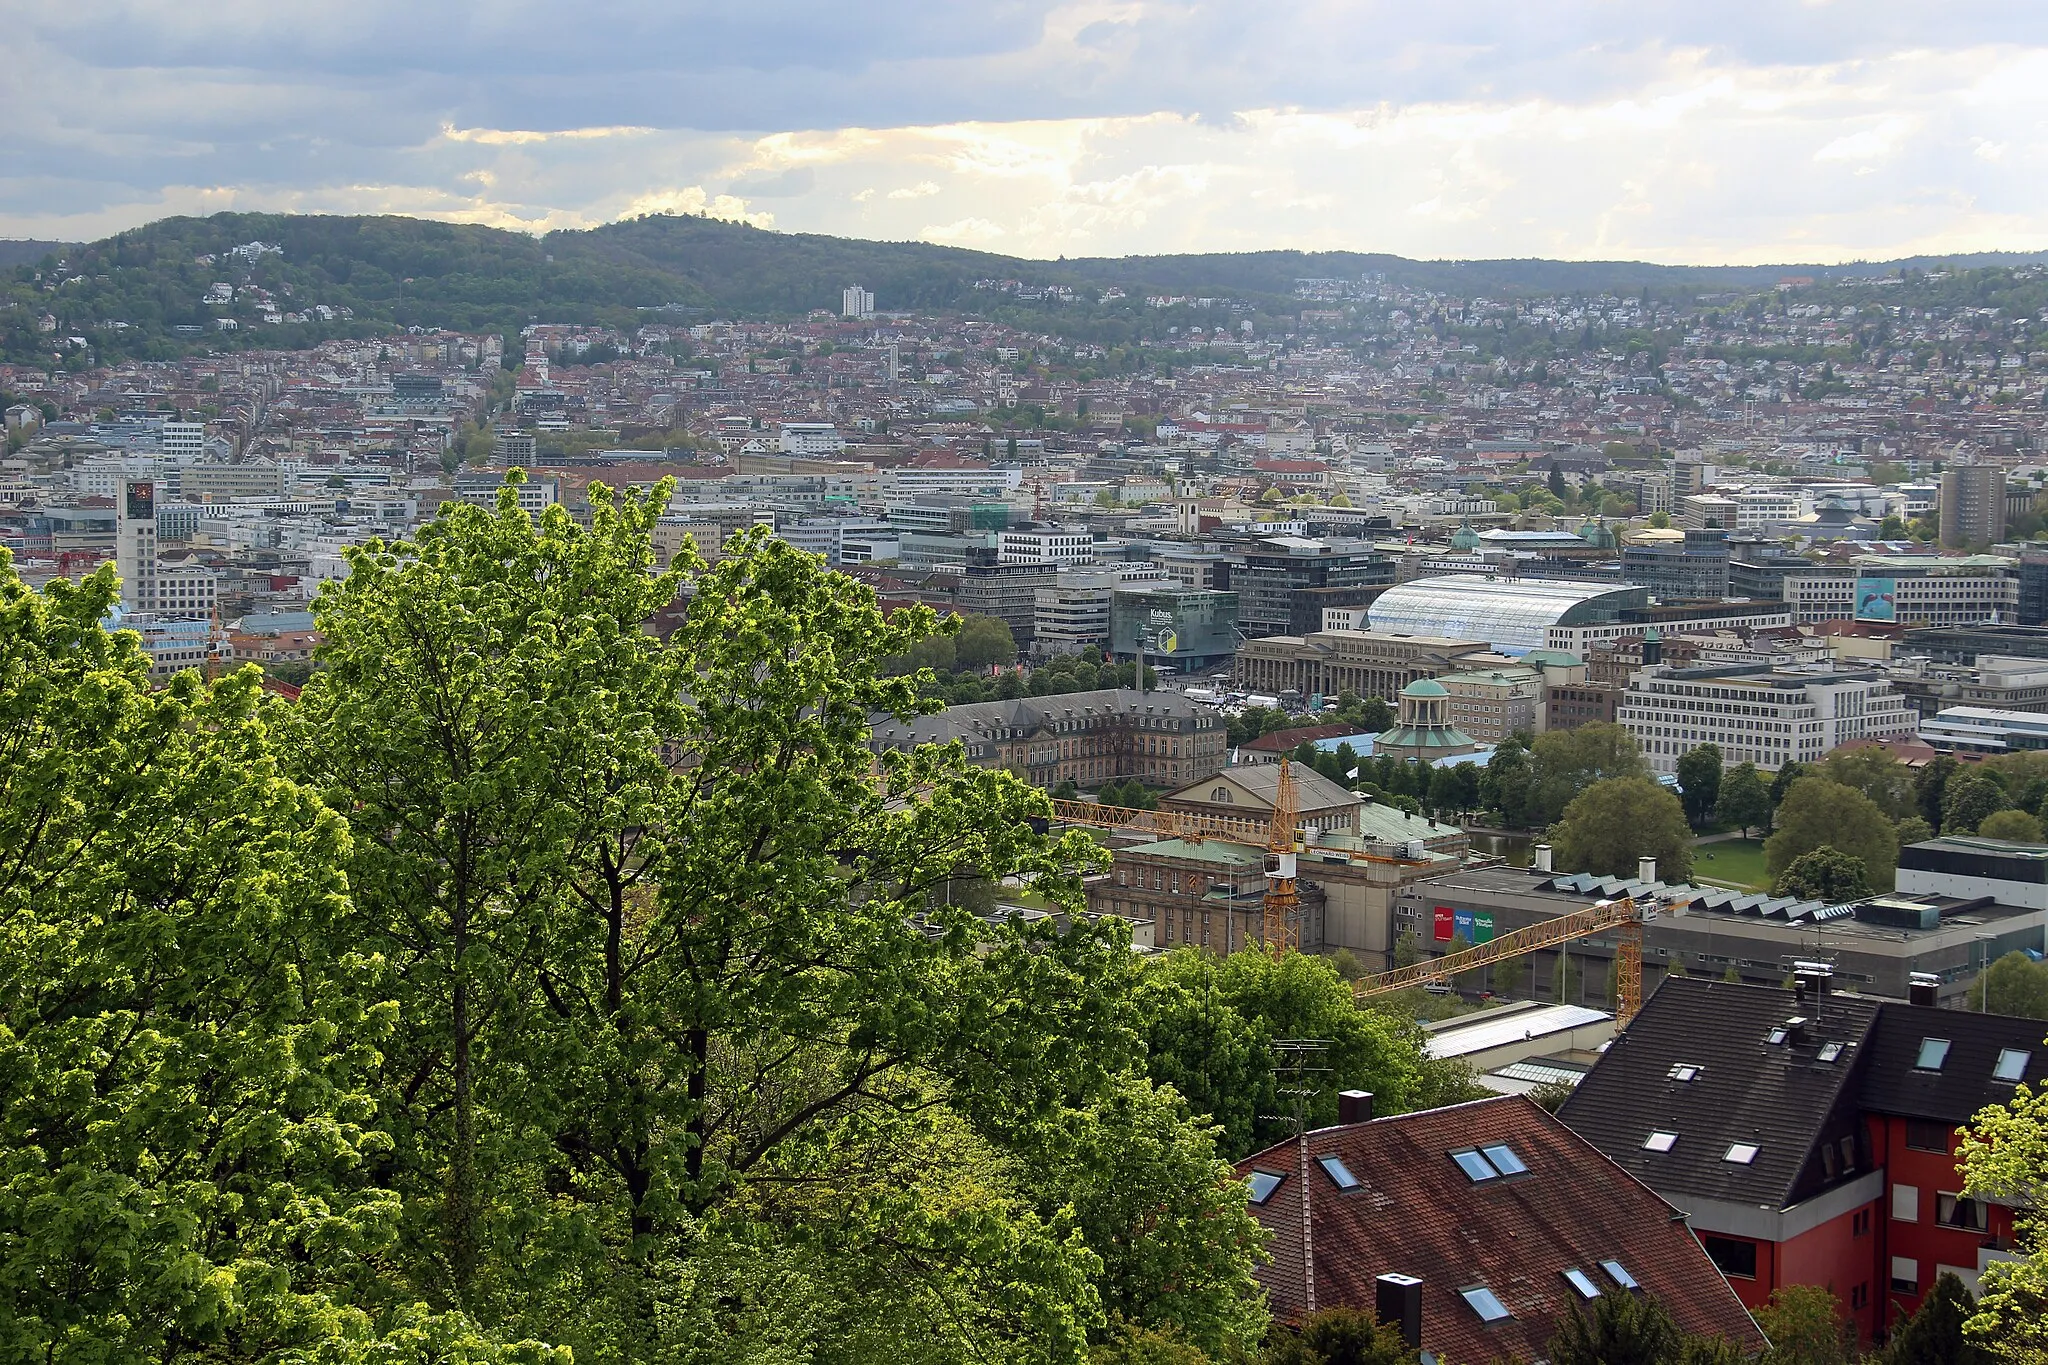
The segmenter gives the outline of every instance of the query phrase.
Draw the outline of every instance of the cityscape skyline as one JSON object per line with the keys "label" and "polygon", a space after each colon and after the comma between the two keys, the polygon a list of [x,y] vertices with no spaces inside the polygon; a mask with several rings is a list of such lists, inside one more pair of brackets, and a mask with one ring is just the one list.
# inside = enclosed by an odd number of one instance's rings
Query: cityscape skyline
{"label": "cityscape skyline", "polygon": [[1385,251],[1419,258],[1532,256],[1693,264],[1813,263],[2048,246],[2040,165],[2048,34],[2040,17],[1993,4],[1946,7],[1938,16],[1893,6],[1726,6],[1704,16],[1669,6],[1545,5],[1511,13],[1414,13],[1387,6],[1082,3],[974,7],[895,4],[851,15],[808,3],[749,8],[598,6],[566,22],[519,6],[479,12],[313,4],[286,21],[257,7],[29,6],[20,27],[16,129],[0,159],[0,236],[89,240],[172,214],[244,210],[406,214],[532,230],[591,225],[653,211],[705,212],[783,230],[939,242],[1032,257],[1286,248]]}

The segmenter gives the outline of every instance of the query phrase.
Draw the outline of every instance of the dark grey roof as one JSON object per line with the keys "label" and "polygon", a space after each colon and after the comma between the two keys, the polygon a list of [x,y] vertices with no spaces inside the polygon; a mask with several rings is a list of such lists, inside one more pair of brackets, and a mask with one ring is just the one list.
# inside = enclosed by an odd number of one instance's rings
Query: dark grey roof
{"label": "dark grey roof", "polygon": [[[1860,1101],[1867,1110],[1906,1117],[1931,1119],[1961,1125],[1986,1106],[2010,1101],[2015,1086],[1992,1078],[2002,1052],[2011,1048],[2030,1053],[2021,1079],[2037,1087],[2048,1078],[2048,1024],[2035,1020],[1886,1002],[1877,1030],[1868,1043]],[[1938,1070],[1917,1067],[1924,1039],[1944,1039],[1950,1042]]]}
{"label": "dark grey roof", "polygon": [[1179,693],[1139,692],[1134,689],[1103,689],[1092,691],[963,704],[905,722],[882,716],[873,724],[872,743],[876,748],[906,748],[928,743],[947,743],[958,738],[971,744],[989,739],[998,731],[1033,731],[1043,724],[1069,719],[1101,718],[1110,714],[1188,717],[1198,710],[1195,703]]}
{"label": "dark grey roof", "polygon": [[[1560,1118],[1615,1161],[1682,1207],[1687,1196],[1782,1208],[1817,1193],[1830,1179],[1814,1155],[1819,1143],[1854,1134],[1858,1068],[1881,1009],[1877,1001],[1837,995],[1801,1004],[1789,990],[1700,979],[1667,977],[1560,1110]],[[1772,1029],[1799,1015],[1810,1020],[1805,1045],[1767,1042]],[[1739,1142],[1759,1148],[1749,1163],[1728,1161],[1729,1148]],[[1645,1148],[1653,1131],[1676,1136],[1667,1152]],[[1844,1045],[1832,1063],[1818,1060],[1828,1043]],[[1674,1067],[1698,1067],[1690,1082],[1673,1078]],[[1859,1150],[1858,1169],[1869,1169]]]}

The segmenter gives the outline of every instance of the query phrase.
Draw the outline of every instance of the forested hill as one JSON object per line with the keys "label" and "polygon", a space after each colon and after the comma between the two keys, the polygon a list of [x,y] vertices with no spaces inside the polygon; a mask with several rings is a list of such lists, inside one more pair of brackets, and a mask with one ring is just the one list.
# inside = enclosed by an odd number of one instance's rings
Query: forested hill
{"label": "forested hill", "polygon": [[[534,319],[629,325],[660,309],[673,318],[798,316],[813,308],[837,308],[845,285],[862,283],[885,310],[1008,306],[1013,297],[974,288],[980,279],[1124,289],[1137,301],[1146,293],[1233,297],[1292,309],[1295,280],[1381,274],[1389,283],[1491,295],[1766,288],[1788,272],[1839,277],[1890,270],[1898,264],[1836,267],[1675,267],[1633,262],[1417,261],[1388,255],[1286,251],[1041,261],[913,242],[881,242],[771,231],[704,217],[657,216],[537,237],[497,229],[405,218],[222,213],[208,218],[171,218],[92,244],[0,242],[0,358],[45,359],[82,337],[100,357],[167,355],[194,345],[300,346],[334,335],[374,333],[396,326],[513,330]],[[1955,264],[2011,264],[2040,257],[1975,257]],[[207,302],[224,285],[234,293],[231,303]],[[223,318],[235,318],[244,330],[222,332]]]}

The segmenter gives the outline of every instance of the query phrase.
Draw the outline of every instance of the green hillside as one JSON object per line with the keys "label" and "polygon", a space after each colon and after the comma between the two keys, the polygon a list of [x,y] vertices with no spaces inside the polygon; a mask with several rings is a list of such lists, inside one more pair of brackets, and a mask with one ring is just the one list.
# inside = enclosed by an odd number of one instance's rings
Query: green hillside
{"label": "green hillside", "polygon": [[[1136,297],[1111,312],[1134,315],[1145,292],[1235,297],[1290,312],[1295,279],[1379,273],[1395,284],[1491,295],[1766,288],[1789,270],[1837,279],[1895,269],[1882,263],[1834,267],[1674,267],[1635,262],[1417,261],[1383,254],[1282,251],[1039,261],[913,242],[883,242],[769,231],[709,218],[658,216],[542,236],[399,217],[220,214],[207,218],[171,218],[92,244],[0,242],[0,359],[31,362],[66,353],[74,365],[87,359],[69,338],[84,338],[94,358],[167,357],[196,346],[300,347],[333,336],[375,334],[397,326],[513,331],[534,319],[630,326],[657,310],[672,318],[799,316],[814,308],[836,309],[842,287],[856,281],[873,290],[882,308],[983,309],[1006,319],[1045,321],[1050,313],[972,287],[981,278],[1124,288]],[[1062,324],[1088,331],[1103,310],[1060,310]],[[1957,265],[2007,266],[2041,256],[1970,257]],[[229,303],[207,303],[207,292],[226,284],[236,295]],[[237,256],[234,248],[258,242],[283,249]],[[263,320],[266,309],[307,320],[274,324]]]}

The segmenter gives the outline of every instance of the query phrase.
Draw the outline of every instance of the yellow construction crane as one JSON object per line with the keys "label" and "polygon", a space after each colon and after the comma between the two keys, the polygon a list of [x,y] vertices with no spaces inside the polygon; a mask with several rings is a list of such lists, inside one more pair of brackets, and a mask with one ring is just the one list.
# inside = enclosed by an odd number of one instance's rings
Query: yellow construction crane
{"label": "yellow construction crane", "polygon": [[1263,901],[1263,940],[1266,947],[1277,954],[1299,949],[1298,895],[1296,890],[1298,801],[1289,760],[1283,756],[1279,763],[1279,773],[1267,838],[1266,873],[1269,885]]}
{"label": "yellow construction crane", "polygon": [[1446,981],[1455,974],[1611,930],[1618,930],[1616,1024],[1625,1029],[1642,1005],[1643,925],[1660,911],[1655,897],[1604,900],[1588,908],[1518,930],[1476,946],[1396,970],[1357,980],[1354,993],[1359,1000],[1436,981]]}

